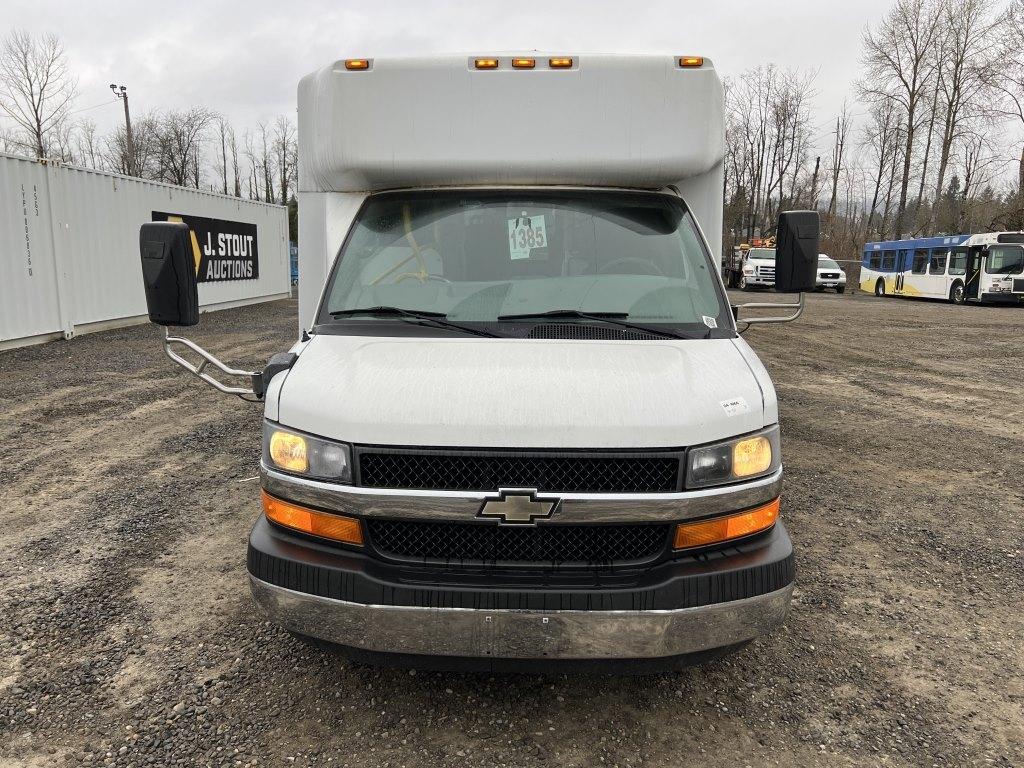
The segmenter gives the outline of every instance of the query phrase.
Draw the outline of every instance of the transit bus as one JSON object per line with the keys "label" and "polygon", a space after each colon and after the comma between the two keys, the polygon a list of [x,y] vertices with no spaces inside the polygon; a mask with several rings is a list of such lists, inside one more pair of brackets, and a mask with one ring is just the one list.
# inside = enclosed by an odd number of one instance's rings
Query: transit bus
{"label": "transit bus", "polygon": [[943,299],[959,304],[970,302],[1024,304],[1024,232],[1000,232],[977,234],[964,234],[868,243],[863,248],[860,289],[880,297],[888,295]]}

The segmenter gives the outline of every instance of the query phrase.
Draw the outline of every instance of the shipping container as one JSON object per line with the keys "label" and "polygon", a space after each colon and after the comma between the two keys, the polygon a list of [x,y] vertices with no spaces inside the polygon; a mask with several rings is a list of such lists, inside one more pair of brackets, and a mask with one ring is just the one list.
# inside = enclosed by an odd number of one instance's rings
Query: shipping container
{"label": "shipping container", "polygon": [[285,207],[109,173],[0,154],[0,350],[137,322],[147,314],[139,258],[139,226],[153,220],[183,220],[190,227],[198,278],[200,307],[207,311],[290,296],[290,280],[287,211]]}

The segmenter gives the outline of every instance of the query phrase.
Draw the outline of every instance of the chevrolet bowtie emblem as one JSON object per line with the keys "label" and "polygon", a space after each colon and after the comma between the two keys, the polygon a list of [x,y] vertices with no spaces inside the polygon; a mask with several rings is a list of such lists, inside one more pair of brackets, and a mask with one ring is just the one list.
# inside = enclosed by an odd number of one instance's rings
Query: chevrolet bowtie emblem
{"label": "chevrolet bowtie emblem", "polygon": [[536,519],[550,518],[560,505],[560,498],[539,496],[535,489],[499,489],[497,497],[486,499],[478,513],[478,517],[491,518],[499,518],[502,523],[517,524],[532,524]]}

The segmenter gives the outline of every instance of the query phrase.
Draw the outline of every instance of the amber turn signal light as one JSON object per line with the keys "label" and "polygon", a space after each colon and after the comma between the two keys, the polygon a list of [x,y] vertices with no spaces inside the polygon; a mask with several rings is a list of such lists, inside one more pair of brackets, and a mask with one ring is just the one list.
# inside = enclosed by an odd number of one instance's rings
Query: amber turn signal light
{"label": "amber turn signal light", "polygon": [[285,527],[308,534],[349,544],[362,546],[363,538],[360,523],[357,519],[315,511],[279,499],[261,491],[262,502],[267,519]]}
{"label": "amber turn signal light", "polygon": [[689,523],[682,523],[677,526],[674,541],[674,549],[679,550],[712,545],[754,534],[768,529],[778,520],[780,509],[780,499],[776,498],[769,503],[748,511],[723,517]]}
{"label": "amber turn signal light", "polygon": [[369,59],[349,59],[344,62],[346,70],[354,71],[365,70],[369,69]]}
{"label": "amber turn signal light", "polygon": [[497,69],[499,64],[498,59],[494,58],[477,58],[474,63],[476,69]]}
{"label": "amber turn signal light", "polygon": [[512,58],[512,64],[513,68],[522,69],[533,69],[536,65],[536,60],[533,58]]}
{"label": "amber turn signal light", "polygon": [[678,62],[680,67],[686,68],[701,67],[704,62],[704,58],[695,56],[685,56],[679,58]]}
{"label": "amber turn signal light", "polygon": [[573,65],[573,59],[570,57],[553,57],[549,59],[549,67],[554,68],[571,68]]}

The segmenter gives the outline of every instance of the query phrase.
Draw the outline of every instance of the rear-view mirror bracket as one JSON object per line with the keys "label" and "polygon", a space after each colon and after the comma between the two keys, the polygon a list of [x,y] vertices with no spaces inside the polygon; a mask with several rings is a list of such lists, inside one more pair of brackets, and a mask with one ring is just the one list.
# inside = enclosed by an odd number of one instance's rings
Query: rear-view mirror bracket
{"label": "rear-view mirror bracket", "polygon": [[[779,323],[795,321],[803,314],[805,307],[805,293],[801,292],[796,303],[757,302],[734,305],[733,309],[737,322],[742,322],[748,326],[758,324]],[[796,310],[792,314],[776,316],[757,317],[748,319],[739,318],[740,311],[745,309],[787,309]]]}
{"label": "rear-view mirror bracket", "polygon": [[[164,350],[168,357],[177,364],[219,391],[228,394],[234,394],[246,399],[261,400],[264,394],[263,373],[231,368],[198,345],[188,339],[171,335],[170,328],[165,327]],[[247,386],[232,385],[224,382],[206,372],[208,366],[212,366],[228,377],[233,377],[247,380]],[[176,352],[174,347],[183,347],[199,355],[202,360],[197,364],[193,363]]]}

